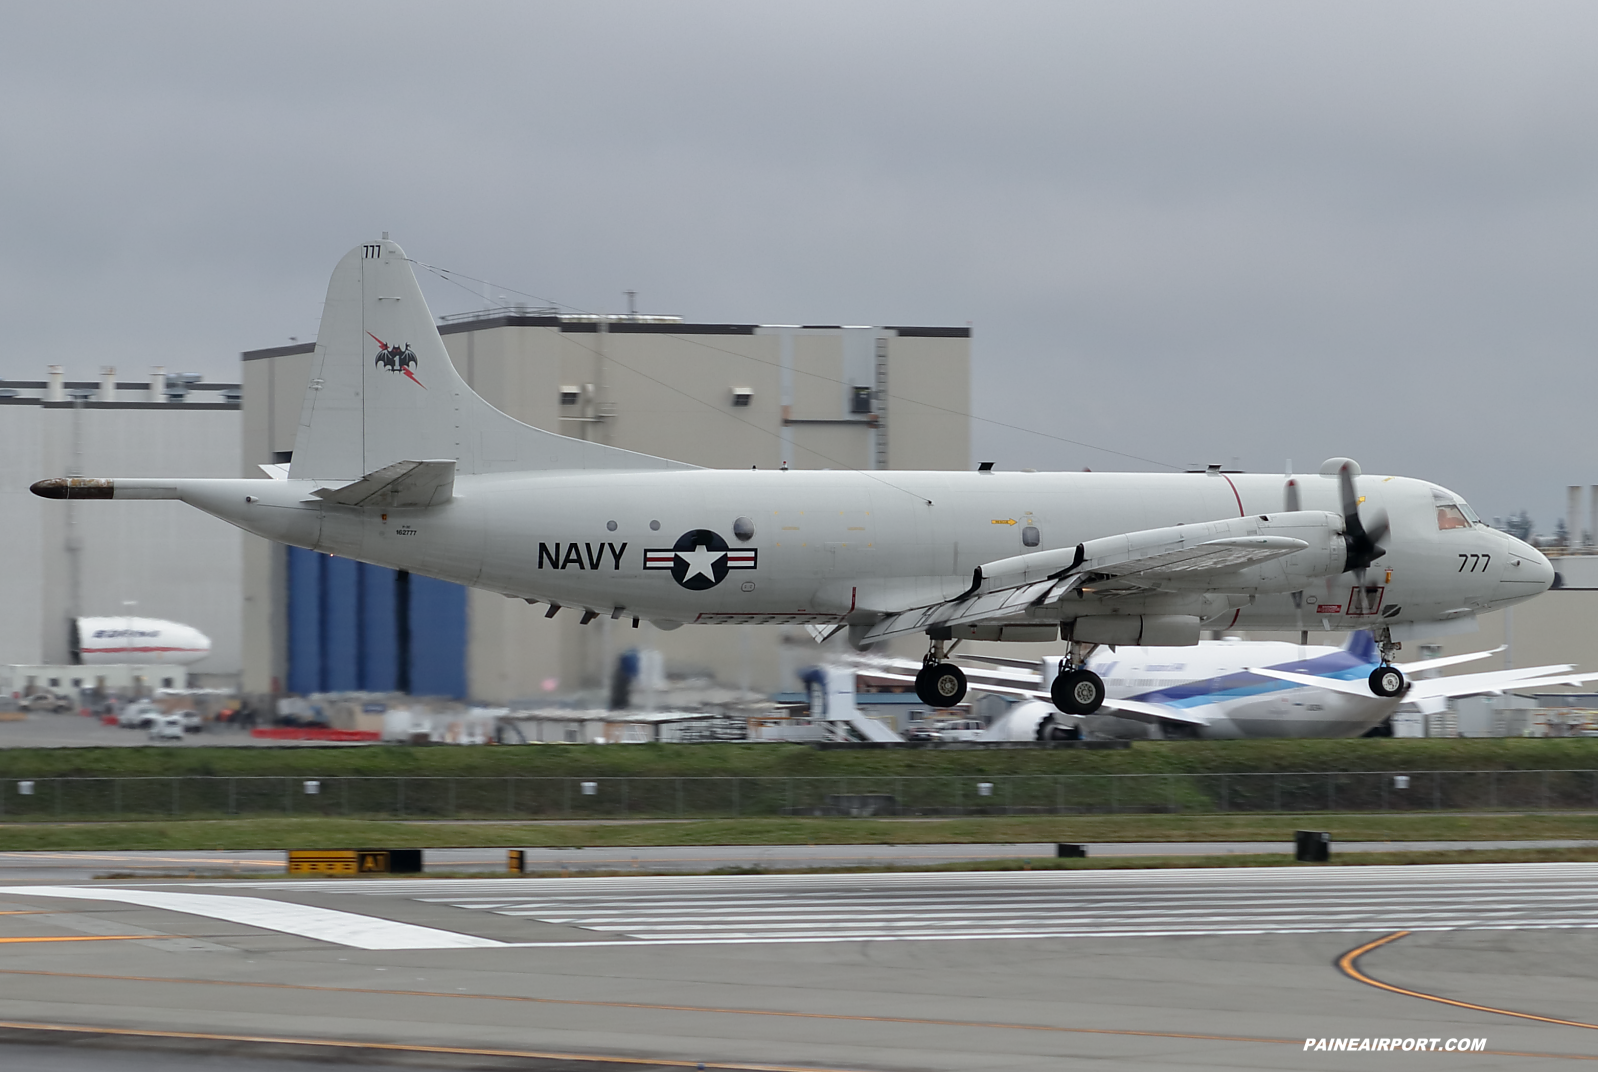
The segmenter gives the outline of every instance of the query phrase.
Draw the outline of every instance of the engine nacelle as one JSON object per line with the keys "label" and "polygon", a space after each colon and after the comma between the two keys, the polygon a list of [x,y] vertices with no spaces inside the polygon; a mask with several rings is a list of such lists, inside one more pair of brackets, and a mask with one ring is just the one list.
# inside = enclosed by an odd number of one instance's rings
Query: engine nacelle
{"label": "engine nacelle", "polygon": [[1066,629],[1071,639],[1078,642],[1112,645],[1153,646],[1195,646],[1200,640],[1200,618],[1189,615],[1085,615],[1067,624]]}

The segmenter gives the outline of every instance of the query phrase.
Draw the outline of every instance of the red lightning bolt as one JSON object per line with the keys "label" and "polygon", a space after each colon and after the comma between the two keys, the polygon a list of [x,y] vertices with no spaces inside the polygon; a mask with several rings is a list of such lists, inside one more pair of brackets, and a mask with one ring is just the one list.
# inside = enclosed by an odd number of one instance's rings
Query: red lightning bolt
{"label": "red lightning bolt", "polygon": [[[401,373],[426,391],[425,385],[420,382],[415,376],[409,367],[400,368]],[[370,332],[366,333],[378,342],[381,348],[388,349],[388,344]]]}

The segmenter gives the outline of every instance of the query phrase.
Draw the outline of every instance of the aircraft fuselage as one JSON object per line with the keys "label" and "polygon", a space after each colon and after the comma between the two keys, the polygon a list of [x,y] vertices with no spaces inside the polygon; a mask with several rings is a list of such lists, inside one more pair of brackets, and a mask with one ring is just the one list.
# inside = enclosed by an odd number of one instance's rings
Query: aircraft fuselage
{"label": "aircraft fuselage", "polygon": [[[118,499],[157,483],[192,504],[269,539],[543,602],[660,622],[831,622],[959,596],[982,563],[1131,531],[1282,511],[1285,478],[1258,474],[1006,473],[688,470],[658,472],[569,472],[460,475],[450,501],[428,508],[349,507],[310,498],[319,483],[305,480],[116,481]],[[1552,572],[1538,551],[1482,523],[1440,529],[1436,503],[1451,493],[1418,479],[1365,475],[1358,479],[1368,508],[1384,510],[1392,523],[1385,554],[1370,571],[1371,599],[1351,600],[1352,574],[1333,575],[1307,589],[1301,610],[1285,592],[1240,593],[1204,603],[1204,618],[1220,627],[1339,629],[1445,619],[1520,601],[1544,590]],[[1190,613],[1192,594],[1154,592],[1116,599],[1130,613]],[[1299,477],[1303,510],[1339,510],[1336,478]]]}

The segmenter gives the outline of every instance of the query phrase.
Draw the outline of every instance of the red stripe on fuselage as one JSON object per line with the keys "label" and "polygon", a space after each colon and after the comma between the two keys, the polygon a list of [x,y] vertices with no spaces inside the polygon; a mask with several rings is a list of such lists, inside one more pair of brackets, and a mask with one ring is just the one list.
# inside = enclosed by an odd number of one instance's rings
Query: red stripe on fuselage
{"label": "red stripe on fuselage", "polygon": [[1245,516],[1245,514],[1240,496],[1234,484],[1226,473],[1221,473],[1224,478],[1233,492],[1239,511],[1239,517]]}

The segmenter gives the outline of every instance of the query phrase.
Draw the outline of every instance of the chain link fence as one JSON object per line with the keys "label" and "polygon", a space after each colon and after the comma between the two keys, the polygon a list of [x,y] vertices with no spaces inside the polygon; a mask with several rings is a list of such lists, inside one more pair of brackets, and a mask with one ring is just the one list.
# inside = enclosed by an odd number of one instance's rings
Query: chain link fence
{"label": "chain link fence", "polygon": [[1513,771],[1309,772],[1295,773],[957,776],[903,777],[625,777],[590,779],[555,777],[343,777],[308,780],[302,777],[70,777],[0,780],[0,821],[316,816],[373,819],[444,819],[721,818],[838,815],[1027,815],[1133,813],[1305,812],[1598,809],[1598,770],[1523,770]]}

